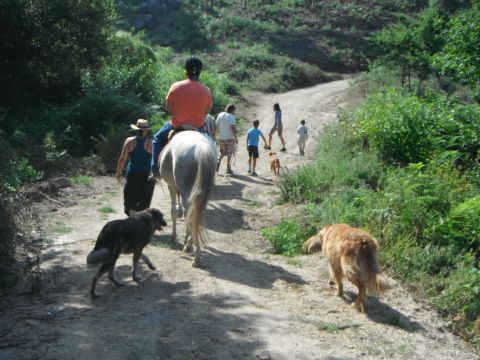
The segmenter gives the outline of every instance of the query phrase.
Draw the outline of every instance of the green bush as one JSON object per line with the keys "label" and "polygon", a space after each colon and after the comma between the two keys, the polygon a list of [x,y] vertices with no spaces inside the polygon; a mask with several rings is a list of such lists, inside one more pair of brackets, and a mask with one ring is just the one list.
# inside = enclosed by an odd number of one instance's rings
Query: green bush
{"label": "green bush", "polygon": [[366,102],[356,113],[360,135],[364,136],[364,140],[377,149],[384,160],[391,163],[404,165],[410,163],[425,162],[446,151],[458,151],[458,161],[467,164],[476,158],[479,147],[478,136],[480,128],[480,107],[476,105],[465,105],[457,104],[441,96],[433,96],[425,99],[393,89],[383,92],[379,92],[369,96]]}
{"label": "green bush", "polygon": [[0,193],[13,192],[17,191],[21,187],[25,185],[30,184],[41,179],[42,175],[32,167],[27,159],[22,157],[18,157],[5,138],[3,132],[0,131],[0,147],[2,150],[0,153]]}
{"label": "green bush", "polygon": [[476,190],[457,169],[450,164],[442,164],[432,163],[427,165],[419,164],[412,164],[405,168],[390,169],[387,176],[381,192],[385,198],[388,207],[387,220],[389,224],[384,230],[389,238],[407,235],[412,236],[421,246],[430,243],[433,230],[438,223],[446,216],[451,208],[474,194]]}
{"label": "green bush", "polygon": [[459,314],[464,316],[464,323],[459,325],[472,328],[472,324],[480,315],[480,269],[472,267],[473,257],[470,253],[463,257],[456,259],[454,269],[448,278],[442,281],[443,288],[441,292],[432,293],[432,297],[435,304],[446,314]]}
{"label": "green bush", "polygon": [[327,127],[319,141],[315,163],[284,174],[279,185],[283,201],[298,202],[319,202],[336,189],[348,186],[353,188],[366,187],[375,188],[380,179],[382,165],[376,153],[364,147],[361,141],[354,136],[355,128],[351,122],[347,121],[338,126]]}
{"label": "green bush", "polygon": [[295,221],[289,220],[282,220],[278,226],[271,228],[264,229],[262,233],[271,243],[273,247],[275,252],[283,254],[287,256],[292,256],[298,254],[301,248],[304,239],[299,236],[299,225]]}
{"label": "green bush", "polygon": [[433,236],[435,241],[442,245],[450,245],[455,247],[457,252],[469,251],[476,252],[480,252],[480,196],[476,196],[463,202],[451,209],[446,218],[439,226],[435,228]]}
{"label": "green bush", "polygon": [[117,167],[117,163],[123,147],[124,142],[128,134],[126,126],[114,125],[113,124],[108,126],[108,130],[105,134],[101,134],[95,138],[96,143],[95,146],[96,152],[100,158],[104,167],[107,172],[115,172]]}
{"label": "green bush", "polygon": [[113,93],[107,93],[103,94],[95,94],[85,97],[79,102],[58,110],[58,121],[63,124],[64,130],[60,135],[60,144],[61,148],[68,149],[71,154],[75,156],[87,155],[94,149],[95,143],[94,139],[107,132],[112,125],[118,125],[123,124],[127,128],[129,123],[133,123],[139,118],[143,118],[150,119],[156,115],[155,109],[147,106],[134,98],[120,96]]}

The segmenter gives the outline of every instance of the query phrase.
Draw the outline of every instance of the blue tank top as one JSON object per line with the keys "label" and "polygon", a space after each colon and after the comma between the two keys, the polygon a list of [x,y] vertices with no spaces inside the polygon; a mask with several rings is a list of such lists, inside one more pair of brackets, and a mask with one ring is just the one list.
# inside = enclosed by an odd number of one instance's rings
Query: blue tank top
{"label": "blue tank top", "polygon": [[129,153],[129,160],[127,170],[127,172],[149,172],[151,165],[151,155],[145,149],[144,145],[147,137],[142,138],[136,137],[135,140],[135,149]]}

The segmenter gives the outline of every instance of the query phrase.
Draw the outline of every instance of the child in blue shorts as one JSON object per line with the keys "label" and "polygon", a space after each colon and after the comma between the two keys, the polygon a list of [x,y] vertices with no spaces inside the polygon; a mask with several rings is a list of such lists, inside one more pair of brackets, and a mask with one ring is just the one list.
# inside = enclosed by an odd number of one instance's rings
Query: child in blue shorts
{"label": "child in blue shorts", "polygon": [[248,166],[248,173],[253,176],[257,176],[257,173],[255,171],[257,159],[259,158],[259,154],[258,149],[260,135],[266,147],[266,140],[262,132],[258,128],[259,124],[259,120],[255,120],[253,123],[253,128],[250,128],[247,132],[247,148],[249,156]]}

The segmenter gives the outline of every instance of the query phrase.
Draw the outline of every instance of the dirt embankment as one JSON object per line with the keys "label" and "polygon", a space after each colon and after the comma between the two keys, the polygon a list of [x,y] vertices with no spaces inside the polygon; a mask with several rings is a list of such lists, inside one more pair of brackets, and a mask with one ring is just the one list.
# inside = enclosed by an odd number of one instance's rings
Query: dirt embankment
{"label": "dirt embankment", "polygon": [[[270,247],[260,233],[262,228],[273,225],[297,210],[289,205],[275,205],[278,194],[275,175],[270,174],[266,151],[261,151],[257,179],[247,175],[245,140],[242,136],[233,177],[224,177],[225,163],[221,167],[207,212],[209,247],[204,252],[202,269],[191,267],[191,257],[180,252],[180,243],[174,246],[166,245],[169,227],[145,250],[158,270],[151,272],[142,264],[141,273],[145,280],[139,284],[131,281],[131,257],[122,255],[117,267],[117,276],[128,284],[117,290],[104,276],[96,289],[103,297],[91,301],[88,291],[95,270],[85,267],[85,256],[91,249],[98,232],[107,220],[122,218],[122,187],[111,177],[96,177],[92,185],[81,187],[61,200],[66,206],[44,201],[39,205],[46,228],[55,244],[44,255],[42,267],[44,281],[40,297],[12,296],[0,299],[0,359],[319,359],[479,359],[459,338],[450,334],[438,315],[392,280],[395,289],[380,298],[369,297],[369,316],[357,313],[345,302],[337,298],[329,285],[326,264],[322,256],[301,256],[291,259],[271,254]],[[272,121],[272,103],[279,102],[282,107],[288,153],[279,155],[283,168],[292,168],[310,161],[315,145],[315,138],[324,124],[334,120],[348,88],[348,81],[338,81],[284,94],[252,96],[248,108],[241,110],[248,119],[260,118],[262,130],[267,133]],[[302,118],[306,119],[312,137],[306,148],[307,157],[299,157],[296,145],[295,129]],[[169,200],[166,187],[157,186],[153,204],[164,212],[169,222]],[[346,283],[346,296],[351,300],[356,292]],[[272,149],[279,151],[280,142],[275,136]],[[182,220],[179,234],[185,233]]]}

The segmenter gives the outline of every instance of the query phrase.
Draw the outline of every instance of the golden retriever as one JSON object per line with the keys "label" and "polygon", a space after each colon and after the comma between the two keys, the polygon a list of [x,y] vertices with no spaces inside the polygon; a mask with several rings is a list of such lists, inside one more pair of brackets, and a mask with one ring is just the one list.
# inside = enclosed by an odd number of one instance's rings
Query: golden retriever
{"label": "golden retriever", "polygon": [[377,262],[376,255],[378,248],[376,240],[364,230],[344,224],[335,224],[323,228],[319,233],[321,247],[329,264],[330,274],[329,284],[337,287],[337,296],[343,297],[343,278],[345,277],[358,288],[358,296],[352,306],[362,312],[366,312],[366,291],[382,292],[391,288],[385,279],[380,273]]}
{"label": "golden retriever", "polygon": [[275,175],[279,175],[280,167],[280,160],[279,160],[277,155],[276,152],[270,152],[269,154],[270,160],[271,170]]}

